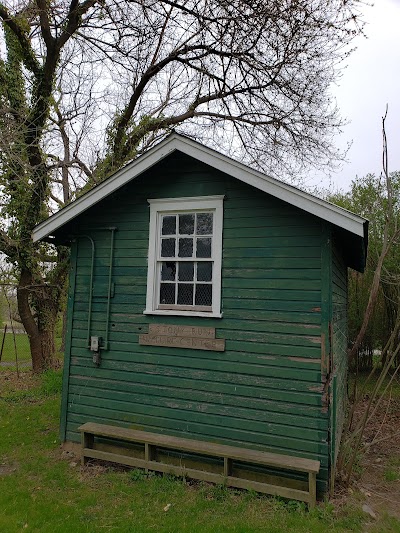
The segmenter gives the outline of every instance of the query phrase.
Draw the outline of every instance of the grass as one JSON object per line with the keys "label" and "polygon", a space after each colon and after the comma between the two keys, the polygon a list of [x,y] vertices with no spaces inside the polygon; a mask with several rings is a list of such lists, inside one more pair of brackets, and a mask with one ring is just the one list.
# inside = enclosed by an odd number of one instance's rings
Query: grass
{"label": "grass", "polygon": [[398,458],[392,458],[388,463],[386,468],[384,472],[384,477],[385,481],[399,481],[400,479],[400,459]]}
{"label": "grass", "polygon": [[[5,336],[1,362],[8,363],[16,363],[16,353],[17,357],[18,363],[26,363],[31,361],[31,356],[28,335],[24,333],[15,334],[8,332]],[[55,339],[56,346],[58,349],[61,345],[61,338],[57,337]],[[0,350],[3,342],[4,333],[0,333]],[[60,358],[61,354],[59,354]]]}
{"label": "grass", "polygon": [[[372,393],[376,380],[380,373],[380,369],[377,369],[375,373],[373,378],[368,379],[370,373],[360,373],[357,378],[357,389],[359,393],[363,389],[364,396],[369,395]],[[397,374],[389,386],[388,390],[391,397],[396,399],[400,398],[400,374]],[[355,377],[354,373],[349,372],[349,390],[353,392]],[[389,374],[385,379],[379,394],[383,393],[386,387],[389,383],[391,377]]]}
{"label": "grass", "polygon": [[384,473],[384,477],[385,481],[396,481],[400,479],[400,475],[398,469],[387,468]]}
{"label": "grass", "polygon": [[[5,337],[3,350],[1,360],[3,362],[15,362],[16,358],[15,351],[17,352],[17,357],[19,362],[30,361],[31,358],[30,351],[28,336],[27,334],[15,334],[15,336],[11,333],[6,333]],[[3,341],[4,333],[0,333],[0,349]],[[15,345],[14,342],[14,337],[15,339]]]}
{"label": "grass", "polygon": [[[94,465],[81,468],[77,460],[63,453],[58,438],[61,372],[48,372],[39,378],[25,372],[18,381],[13,374],[2,372],[0,376],[0,524],[0,531],[11,533],[23,531],[43,533],[87,533],[95,531],[129,533],[153,531],[162,532],[227,532],[248,533],[252,532],[277,533],[288,531],[299,533],[316,533],[328,531],[335,533],[365,531],[364,523],[368,520],[357,505],[349,503],[339,510],[328,504],[322,503],[309,513],[303,503],[292,501],[288,502],[255,493],[228,489],[224,486],[190,482],[180,478],[145,473],[141,470],[126,470]],[[386,531],[396,533],[400,532],[399,522],[387,517],[378,523],[370,523],[370,532]]]}

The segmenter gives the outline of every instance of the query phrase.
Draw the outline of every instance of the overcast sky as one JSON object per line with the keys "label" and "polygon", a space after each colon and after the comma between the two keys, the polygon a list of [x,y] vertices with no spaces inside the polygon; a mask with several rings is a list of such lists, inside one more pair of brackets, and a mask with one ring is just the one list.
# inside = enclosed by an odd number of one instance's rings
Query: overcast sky
{"label": "overcast sky", "polygon": [[330,180],[319,173],[312,181],[316,184],[347,189],[349,184],[357,175],[362,176],[370,172],[379,174],[382,168],[382,147],[381,120],[388,103],[388,116],[386,126],[389,150],[389,171],[400,170],[400,4],[400,0],[375,0],[375,6],[364,8],[364,17],[367,23],[365,30],[368,39],[359,37],[356,41],[357,49],[348,60],[348,65],[333,91],[342,115],[350,122],[336,138],[336,146],[343,148],[349,142],[353,142],[347,156],[348,162],[344,164],[339,172],[332,175]]}

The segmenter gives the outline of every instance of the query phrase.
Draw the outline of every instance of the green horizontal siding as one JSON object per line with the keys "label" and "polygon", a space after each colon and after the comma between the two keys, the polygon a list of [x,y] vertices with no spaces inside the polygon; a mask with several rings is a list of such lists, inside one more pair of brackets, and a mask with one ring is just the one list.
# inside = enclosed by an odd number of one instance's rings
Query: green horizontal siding
{"label": "green horizontal siding", "polygon": [[[71,375],[88,376],[96,378],[115,380],[119,382],[130,381],[137,383],[170,386],[191,391],[210,391],[220,395],[218,401],[223,404],[226,397],[235,396],[243,398],[244,406],[252,398],[274,401],[276,412],[290,412],[296,403],[296,409],[302,412],[303,406],[307,414],[312,418],[316,416],[324,417],[324,412],[321,408],[320,394],[299,392],[292,390],[282,390],[260,386],[256,387],[252,381],[248,384],[242,384],[235,382],[228,382],[223,379],[217,380],[225,376],[217,373],[215,378],[208,376],[203,380],[204,373],[193,371],[185,371],[178,369],[173,369],[160,365],[156,367],[150,365],[120,364],[103,362],[102,367],[93,372],[86,362],[79,366],[79,360],[73,358]],[[118,412],[114,418],[118,421]],[[265,385],[269,380],[264,380]]]}
{"label": "green horizontal siding", "polygon": [[[236,318],[233,310],[221,323],[218,331],[244,331],[249,334],[251,331],[267,333],[283,333],[286,335],[301,335],[309,337],[319,334],[319,324],[305,322],[315,317],[311,314],[305,317],[298,313],[270,313],[265,314],[265,320],[256,313],[251,320],[244,320],[240,311],[236,311]],[[132,332],[132,328],[134,324],[139,324],[139,328],[143,325],[148,323],[143,315],[130,315],[111,313],[111,319],[113,326],[113,331],[120,332]],[[75,322],[74,326],[77,330],[81,329],[85,329],[85,323],[87,319],[87,311],[76,311],[74,318]],[[96,323],[101,324],[103,316],[102,311],[94,311],[92,315],[92,322],[96,328]],[[319,342],[319,336],[312,337],[312,342]],[[288,321],[292,319],[293,325]],[[97,304],[96,309],[100,308]],[[303,320],[299,320],[302,316]]]}
{"label": "green horizontal siding", "polygon": [[[180,357],[172,353],[168,355],[148,354],[147,358],[136,357],[133,362],[129,356],[124,356],[124,352],[121,351],[117,361],[103,356],[102,369],[121,369],[127,372],[167,375],[171,377],[218,382],[236,385],[245,385],[256,388],[279,390],[283,398],[284,394],[302,393],[305,399],[309,396],[313,396],[318,402],[318,397],[315,393],[316,384],[305,379],[300,381],[285,377],[279,378],[276,374],[271,377],[269,369],[265,369],[265,365],[257,365],[246,363],[220,361],[207,359],[200,362],[196,358]],[[87,360],[86,354],[78,355],[72,348],[72,357],[74,364],[86,366]]]}
{"label": "green horizontal siding", "polygon": [[[319,489],[325,489],[328,473],[328,441],[329,419],[322,400],[321,351],[322,298],[321,254],[322,224],[317,219],[223,174],[183,156],[173,155],[166,164],[155,167],[69,225],[66,234],[88,234],[95,240],[94,296],[92,302],[91,334],[105,337],[109,267],[110,235],[107,231],[97,231],[96,227],[115,226],[115,251],[112,271],[113,295],[111,299],[108,336],[110,349],[102,352],[102,365],[96,369],[86,346],[91,258],[91,246],[87,239],[77,239],[75,297],[71,307],[70,364],[70,382],[66,398],[66,439],[78,440],[77,426],[91,420],[129,427],[318,459],[323,465],[319,479]],[[222,319],[143,315],[146,295],[149,210],[147,199],[167,197],[224,194],[223,272],[222,277]],[[139,334],[148,332],[148,324],[182,324],[216,327],[217,337],[226,339],[226,351],[218,352],[138,345]]]}

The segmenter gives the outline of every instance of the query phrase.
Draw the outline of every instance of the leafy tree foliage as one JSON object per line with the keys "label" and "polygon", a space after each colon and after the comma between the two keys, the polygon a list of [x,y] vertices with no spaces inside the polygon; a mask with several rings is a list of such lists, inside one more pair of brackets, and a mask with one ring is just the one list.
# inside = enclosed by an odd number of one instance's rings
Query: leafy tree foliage
{"label": "leafy tree foliage", "polygon": [[15,267],[19,277],[18,303],[20,316],[30,337],[34,370],[39,371],[51,365],[54,350],[53,331],[65,284],[67,252],[61,248],[52,253],[45,245],[37,246],[31,242],[31,229],[53,210],[69,201],[84,188],[90,187],[148,148],[175,128],[280,176],[305,164],[327,164],[337,156],[331,144],[332,133],[341,124],[328,90],[349,50],[349,43],[361,31],[359,12],[364,0],[119,0],[6,0],[0,3],[0,18],[2,22],[0,69],[0,180],[3,222],[0,233],[0,249]]}
{"label": "leafy tree foliage", "polygon": [[[369,237],[369,247],[366,271],[363,275],[352,272],[349,279],[349,333],[350,339],[355,340],[362,323],[371,288],[372,281],[382,247],[386,223],[389,222],[389,235],[396,235],[400,222],[400,172],[394,172],[389,175],[391,186],[391,209],[389,209],[387,187],[383,177],[369,174],[352,182],[349,192],[345,193],[337,193],[328,199],[347,209],[360,214],[370,220]],[[359,354],[358,364],[360,369],[370,369],[372,365],[372,351],[377,348],[383,348],[393,331],[400,308],[400,248],[395,240],[384,260],[378,300],[373,314],[368,326],[365,340]]]}

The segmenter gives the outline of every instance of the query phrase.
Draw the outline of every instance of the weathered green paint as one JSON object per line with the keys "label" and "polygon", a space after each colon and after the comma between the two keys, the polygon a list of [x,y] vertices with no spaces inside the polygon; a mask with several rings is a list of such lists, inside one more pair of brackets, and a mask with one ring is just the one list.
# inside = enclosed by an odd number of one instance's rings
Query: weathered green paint
{"label": "weathered green paint", "polygon": [[[90,243],[79,238],[76,253],[76,279],[73,305],[68,308],[71,331],[66,357],[70,357],[69,387],[64,387],[63,400],[67,440],[79,440],[78,426],[88,421],[108,423],[123,426],[320,460],[322,465],[318,480],[318,490],[326,490],[332,457],[330,405],[325,396],[331,349],[329,324],[332,320],[332,256],[332,228],[320,220],[183,155],[174,154],[64,227],[65,235],[90,234],[95,242],[94,288],[91,304],[91,335],[103,335],[109,317],[108,350],[103,350],[101,367],[95,368],[85,342],[90,289],[91,255]],[[222,319],[143,315],[146,295],[149,212],[147,198],[166,198],[224,194],[223,272],[222,277]],[[216,337],[226,339],[226,351],[221,353],[138,344],[139,335],[148,332],[148,325],[159,323],[216,327]],[[109,279],[110,242],[96,227],[116,226],[112,275]],[[112,285],[112,297],[106,298],[109,281]]]}
{"label": "weathered green paint", "polygon": [[[201,412],[210,412],[216,414],[247,417],[252,420],[264,421],[269,423],[284,424],[288,426],[295,426],[302,427],[307,424],[310,429],[325,431],[329,428],[326,417],[321,417],[318,409],[303,408],[302,406],[291,405],[286,412],[276,413],[274,401],[250,397],[246,401],[246,408],[242,404],[241,399],[234,396],[227,396],[227,403],[223,405],[218,404],[218,394],[210,391],[192,390],[182,388],[178,390],[170,386],[166,386],[129,382],[109,383],[106,378],[96,380],[93,396],[107,397],[118,400],[131,402],[157,404],[158,398],[162,398],[160,404],[164,406],[176,406],[182,409],[192,408],[196,405],[202,405]],[[71,376],[71,392],[78,394],[83,386],[89,387],[94,384],[90,382],[95,378],[80,376]]]}
{"label": "weathered green paint", "polygon": [[321,255],[321,303],[322,301],[321,316],[322,320],[321,327],[321,334],[322,338],[321,349],[321,367],[322,379],[325,389],[324,391],[325,395],[324,400],[327,410],[329,405],[328,396],[328,385],[330,377],[331,351],[331,338],[330,340],[332,312],[331,301],[331,292],[332,266],[331,243],[332,241],[331,230],[329,226],[324,226],[322,232]]}

